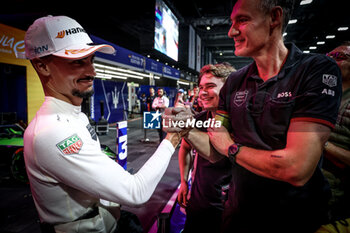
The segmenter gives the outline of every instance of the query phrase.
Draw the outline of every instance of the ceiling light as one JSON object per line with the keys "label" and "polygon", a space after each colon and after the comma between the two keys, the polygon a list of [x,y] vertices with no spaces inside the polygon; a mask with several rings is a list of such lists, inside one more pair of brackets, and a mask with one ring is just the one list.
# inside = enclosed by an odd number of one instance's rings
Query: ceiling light
{"label": "ceiling light", "polygon": [[335,38],[335,35],[328,35],[327,34],[326,39],[331,39]]}
{"label": "ceiling light", "polygon": [[[95,69],[98,71],[99,71],[99,68],[103,68],[105,70],[106,70],[105,72],[118,71],[125,73],[137,75],[137,76],[148,77],[148,75],[147,74],[134,71],[133,71],[126,69],[116,67],[107,65],[103,65],[98,63],[94,63],[94,66],[97,67],[99,67]],[[102,71],[101,69],[100,71]]]}
{"label": "ceiling light", "polygon": [[318,48],[315,46],[310,46],[309,48],[310,50],[314,50]]}
{"label": "ceiling light", "polygon": [[310,53],[310,51],[306,50],[304,50],[303,53]]}
{"label": "ceiling light", "polygon": [[176,81],[180,84],[187,85],[191,85],[189,83],[180,81]]}
{"label": "ceiling light", "polygon": [[297,19],[293,19],[289,20],[288,24],[293,24],[297,23]]}
{"label": "ceiling light", "polygon": [[311,0],[302,0],[300,3],[300,5],[304,5],[309,4],[313,1]]}
{"label": "ceiling light", "polygon": [[96,78],[109,79],[115,78],[120,79],[126,80],[128,78],[115,75],[112,75],[97,73],[96,77],[95,75]]}
{"label": "ceiling light", "polygon": [[348,27],[340,27],[336,30],[340,31],[344,31],[348,30]]}
{"label": "ceiling light", "polygon": [[212,27],[208,26],[206,28],[208,31],[212,29],[210,28]]}
{"label": "ceiling light", "polygon": [[219,55],[222,56],[223,54],[221,51]]}
{"label": "ceiling light", "polygon": [[325,41],[321,41],[317,42],[318,45],[322,45],[325,44]]}

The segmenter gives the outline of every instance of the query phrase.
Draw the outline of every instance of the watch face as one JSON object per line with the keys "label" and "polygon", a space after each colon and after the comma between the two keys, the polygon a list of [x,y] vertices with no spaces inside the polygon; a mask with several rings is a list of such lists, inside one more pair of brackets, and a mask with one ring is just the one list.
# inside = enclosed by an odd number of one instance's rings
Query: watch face
{"label": "watch face", "polygon": [[229,148],[229,155],[233,155],[237,153],[238,149],[238,146],[236,144],[232,144]]}

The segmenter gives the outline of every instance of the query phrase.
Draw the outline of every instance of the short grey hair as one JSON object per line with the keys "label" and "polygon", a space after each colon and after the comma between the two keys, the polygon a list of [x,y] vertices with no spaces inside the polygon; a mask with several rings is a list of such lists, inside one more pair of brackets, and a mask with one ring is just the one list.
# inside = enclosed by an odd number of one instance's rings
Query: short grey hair
{"label": "short grey hair", "polygon": [[279,6],[282,8],[283,12],[283,17],[282,32],[283,34],[286,30],[287,26],[292,14],[294,8],[295,0],[260,0],[260,9],[262,9],[266,14],[270,12],[271,11],[273,7]]}

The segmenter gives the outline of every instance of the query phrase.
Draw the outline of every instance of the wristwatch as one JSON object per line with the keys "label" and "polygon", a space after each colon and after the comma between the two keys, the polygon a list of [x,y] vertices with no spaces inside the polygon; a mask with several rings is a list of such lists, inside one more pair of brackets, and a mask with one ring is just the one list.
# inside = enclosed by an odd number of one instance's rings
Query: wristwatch
{"label": "wristwatch", "polygon": [[236,155],[237,155],[239,151],[242,146],[243,145],[241,145],[237,143],[233,143],[233,144],[229,146],[228,153],[228,157],[231,163],[235,163],[236,159]]}

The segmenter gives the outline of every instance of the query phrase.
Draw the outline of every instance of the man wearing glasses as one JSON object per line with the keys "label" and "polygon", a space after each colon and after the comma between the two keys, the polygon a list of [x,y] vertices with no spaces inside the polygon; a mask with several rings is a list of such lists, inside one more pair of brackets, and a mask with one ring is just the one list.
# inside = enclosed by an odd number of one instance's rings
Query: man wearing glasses
{"label": "man wearing glasses", "polygon": [[325,176],[327,177],[331,186],[333,196],[330,203],[330,215],[332,223],[322,228],[332,229],[335,227],[341,232],[346,229],[350,230],[350,149],[350,40],[337,47],[329,53],[327,55],[335,60],[341,70],[342,76],[342,88],[343,94],[341,104],[338,115],[338,119],[334,129],[331,134],[329,139],[324,148],[325,159],[323,167]]}

